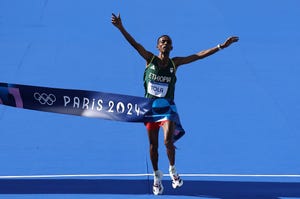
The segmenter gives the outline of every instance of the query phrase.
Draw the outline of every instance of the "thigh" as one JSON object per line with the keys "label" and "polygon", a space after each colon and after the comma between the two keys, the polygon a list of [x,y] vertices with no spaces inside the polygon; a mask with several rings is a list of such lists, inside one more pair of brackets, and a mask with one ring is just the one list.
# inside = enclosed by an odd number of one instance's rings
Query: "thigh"
{"label": "thigh", "polygon": [[149,140],[149,143],[152,145],[158,146],[159,128],[157,129],[147,129],[148,136]]}
{"label": "thigh", "polygon": [[173,139],[173,135],[175,128],[175,123],[172,121],[167,120],[164,124],[163,127],[164,133],[164,137],[165,141],[171,141]]}

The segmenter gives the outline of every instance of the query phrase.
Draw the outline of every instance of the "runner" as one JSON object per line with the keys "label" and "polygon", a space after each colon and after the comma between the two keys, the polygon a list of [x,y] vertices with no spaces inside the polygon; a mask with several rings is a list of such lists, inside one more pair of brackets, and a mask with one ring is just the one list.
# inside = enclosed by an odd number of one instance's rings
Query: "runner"
{"label": "runner", "polygon": [[[159,52],[157,56],[147,50],[132,37],[126,30],[122,24],[120,14],[116,15],[112,13],[112,24],[117,27],[126,39],[146,61],[146,68],[144,74],[144,79],[145,97],[150,98],[163,98],[174,99],[175,86],[176,80],[176,72],[179,66],[193,62],[197,60],[202,59],[215,53],[222,49],[226,48],[233,43],[238,41],[239,38],[234,36],[229,38],[223,43],[209,49],[198,52],[198,53],[183,57],[176,57],[170,58],[170,53],[173,48],[171,37],[167,35],[160,36],[157,41],[157,48]],[[158,136],[160,127],[162,127],[164,132],[164,144],[165,144],[169,161],[169,171],[173,188],[181,187],[183,185],[183,181],[178,174],[175,167],[175,148],[172,137],[175,126],[174,122],[168,120],[161,122],[149,122],[145,123],[148,134],[150,146],[150,157],[154,173],[153,193],[156,195],[163,194],[163,189],[162,180],[163,174],[158,167]]]}

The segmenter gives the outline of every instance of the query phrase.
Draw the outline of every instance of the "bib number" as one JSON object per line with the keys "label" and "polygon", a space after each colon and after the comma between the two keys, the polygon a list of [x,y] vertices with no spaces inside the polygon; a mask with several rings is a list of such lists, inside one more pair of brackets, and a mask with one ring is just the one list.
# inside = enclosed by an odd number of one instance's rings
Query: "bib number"
{"label": "bib number", "polygon": [[151,82],[148,83],[147,92],[150,94],[157,97],[165,97],[167,93],[168,89],[168,84],[163,83],[153,82],[149,81]]}

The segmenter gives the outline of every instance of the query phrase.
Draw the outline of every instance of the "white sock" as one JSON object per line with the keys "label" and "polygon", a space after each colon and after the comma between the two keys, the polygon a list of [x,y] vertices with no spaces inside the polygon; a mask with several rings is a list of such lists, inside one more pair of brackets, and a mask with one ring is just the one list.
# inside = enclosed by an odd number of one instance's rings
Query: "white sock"
{"label": "white sock", "polygon": [[174,164],[173,167],[171,164],[169,167],[169,172],[172,173],[176,173],[176,169]]}
{"label": "white sock", "polygon": [[160,170],[156,170],[155,172],[154,170],[154,184],[158,184],[159,180],[158,177],[160,173]]}

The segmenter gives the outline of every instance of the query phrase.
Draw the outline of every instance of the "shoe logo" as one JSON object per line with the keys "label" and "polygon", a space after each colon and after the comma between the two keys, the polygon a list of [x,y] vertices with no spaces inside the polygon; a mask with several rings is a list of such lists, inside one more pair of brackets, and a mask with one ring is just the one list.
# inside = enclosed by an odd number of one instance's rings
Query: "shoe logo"
{"label": "shoe logo", "polygon": [[54,94],[49,94],[49,95],[45,93],[39,94],[41,93],[35,92],[34,94],[34,98],[38,101],[43,105],[46,104],[50,106],[52,106],[56,100],[56,98]]}

